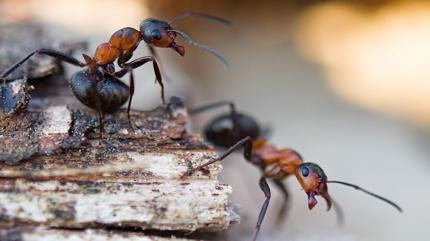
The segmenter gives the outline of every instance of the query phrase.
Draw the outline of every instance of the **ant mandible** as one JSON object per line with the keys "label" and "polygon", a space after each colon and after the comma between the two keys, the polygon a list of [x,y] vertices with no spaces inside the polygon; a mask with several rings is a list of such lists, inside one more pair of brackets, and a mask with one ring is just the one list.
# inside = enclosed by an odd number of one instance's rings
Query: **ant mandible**
{"label": "ant mandible", "polygon": [[259,185],[265,196],[265,200],[260,210],[253,238],[254,241],[257,239],[260,229],[270,202],[271,195],[271,191],[266,179],[271,179],[281,191],[284,197],[284,202],[278,216],[278,220],[284,216],[289,195],[287,190],[282,181],[289,176],[295,176],[304,192],[308,195],[308,206],[311,210],[317,203],[316,196],[320,195],[324,198],[327,204],[327,212],[333,206],[338,216],[338,220],[342,223],[342,211],[335,201],[329,196],[327,184],[332,183],[340,184],[348,186],[388,203],[402,213],[402,209],[397,204],[381,196],[366,190],[354,184],[341,181],[328,180],[326,175],[320,166],[311,162],[305,162],[300,154],[292,149],[279,149],[269,143],[265,140],[261,138],[261,129],[256,121],[251,117],[238,112],[232,102],[227,101],[223,101],[194,109],[190,111],[191,116],[196,114],[212,109],[226,105],[230,107],[230,114],[222,114],[209,123],[205,130],[205,135],[208,141],[218,147],[229,148],[221,156],[189,170],[185,175],[190,175],[216,162],[221,161],[235,151],[243,147],[244,149],[243,156],[249,162],[257,166],[262,172],[262,176],[259,181]]}

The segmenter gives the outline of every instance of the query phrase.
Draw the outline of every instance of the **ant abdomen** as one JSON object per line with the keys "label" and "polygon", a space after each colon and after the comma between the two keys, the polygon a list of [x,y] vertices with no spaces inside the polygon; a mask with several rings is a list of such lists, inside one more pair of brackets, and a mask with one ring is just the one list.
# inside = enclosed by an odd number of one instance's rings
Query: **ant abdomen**
{"label": "ant abdomen", "polygon": [[77,72],[71,77],[70,86],[76,97],[85,105],[92,109],[108,113],[115,112],[125,103],[129,97],[129,87],[118,79],[98,71],[94,74],[90,74],[89,69],[85,69]]}
{"label": "ant abdomen", "polygon": [[231,114],[227,114],[219,116],[209,123],[205,130],[205,135],[207,140],[212,143],[216,146],[226,148],[230,147],[236,143],[240,140],[248,136],[254,139],[258,138],[260,135],[260,128],[257,122],[252,118],[246,115],[238,113],[237,118],[238,123],[235,128],[234,121],[235,121]]}

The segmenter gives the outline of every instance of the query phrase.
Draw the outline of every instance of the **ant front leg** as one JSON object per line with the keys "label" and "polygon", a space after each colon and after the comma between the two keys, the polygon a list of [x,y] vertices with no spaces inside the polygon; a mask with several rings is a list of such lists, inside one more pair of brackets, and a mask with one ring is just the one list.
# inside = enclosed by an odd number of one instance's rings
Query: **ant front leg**
{"label": "ant front leg", "polygon": [[30,53],[7,69],[0,74],[0,78],[4,78],[6,77],[16,69],[19,67],[34,55],[36,54],[40,54],[47,55],[53,57],[70,64],[80,67],[85,67],[86,65],[85,63],[81,62],[75,58],[71,56],[61,52],[51,49],[37,49]]}
{"label": "ant front leg", "polygon": [[260,188],[263,192],[265,196],[265,200],[260,210],[260,212],[258,218],[257,223],[255,227],[255,233],[253,239],[253,241],[254,241],[257,239],[260,229],[261,225],[263,221],[268,208],[271,196],[271,193],[270,188],[265,178],[266,177],[261,177],[259,183]]}
{"label": "ant front leg", "polygon": [[126,62],[132,58],[133,54],[133,52],[132,51],[128,52],[122,53],[118,56],[118,62],[117,60],[118,66],[122,68],[126,63]]}
{"label": "ant front leg", "polygon": [[240,140],[235,144],[229,148],[228,148],[226,152],[219,157],[209,161],[208,162],[201,165],[192,169],[186,173],[186,177],[191,175],[195,172],[202,169],[203,168],[207,167],[207,166],[216,162],[221,161],[231,154],[231,153],[240,148],[243,146],[244,147],[244,151],[243,155],[246,160],[249,161],[251,160],[252,150],[252,139],[248,136]]}
{"label": "ant front leg", "polygon": [[148,50],[149,48],[150,55],[157,59],[159,65],[160,71],[164,77],[165,80],[167,80],[167,83],[171,83],[172,81],[172,79],[167,73],[163,67],[163,64],[157,51],[152,45],[148,44],[147,43]]}

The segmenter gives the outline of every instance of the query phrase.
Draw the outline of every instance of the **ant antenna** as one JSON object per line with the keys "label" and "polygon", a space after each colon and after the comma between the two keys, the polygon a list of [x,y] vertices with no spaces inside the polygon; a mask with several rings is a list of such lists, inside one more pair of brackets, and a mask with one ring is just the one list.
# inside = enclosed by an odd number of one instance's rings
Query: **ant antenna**
{"label": "ant antenna", "polygon": [[230,67],[228,62],[221,54],[214,50],[206,46],[193,41],[191,37],[187,34],[181,31],[172,29],[170,30],[166,30],[169,32],[173,32],[181,36],[185,42],[186,42],[190,45],[197,47],[211,54],[223,63],[225,70],[228,71],[230,70]]}
{"label": "ant antenna", "polygon": [[331,180],[333,181],[327,181],[327,183],[333,183],[340,184],[351,187],[357,190],[359,190],[367,194],[383,201],[389,204],[399,211],[400,212],[402,212],[402,208],[398,205],[392,201],[388,199],[371,192],[360,187],[354,184],[349,183],[341,181],[335,181]]}
{"label": "ant antenna", "polygon": [[219,102],[218,102],[203,106],[192,109],[189,111],[190,115],[195,115],[211,109],[227,105],[229,106],[231,112],[236,113],[237,113],[234,102],[228,101],[221,101]]}
{"label": "ant antenna", "polygon": [[193,12],[190,11],[186,12],[185,12],[175,17],[168,22],[169,25],[174,23],[174,22],[182,20],[185,18],[190,16],[197,17],[214,22],[222,25],[226,27],[230,27],[231,25],[231,23],[225,19],[214,16],[209,15],[197,12]]}

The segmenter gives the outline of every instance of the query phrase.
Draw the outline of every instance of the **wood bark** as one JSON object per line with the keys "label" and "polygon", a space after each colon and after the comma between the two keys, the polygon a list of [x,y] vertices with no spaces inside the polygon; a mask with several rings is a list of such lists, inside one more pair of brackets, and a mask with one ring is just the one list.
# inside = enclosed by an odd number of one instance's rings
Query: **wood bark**
{"label": "wood bark", "polygon": [[[217,178],[222,169],[221,164],[215,164],[190,176],[183,175],[191,168],[218,156],[212,147],[205,144],[199,135],[190,133],[185,129],[188,121],[186,110],[178,99],[170,103],[149,112],[132,111],[130,123],[124,111],[106,117],[104,138],[99,137],[98,123],[93,115],[61,106],[50,107],[43,111],[25,111],[7,118],[0,119],[1,141],[0,156],[4,158],[0,165],[0,227],[6,232],[24,225],[37,226],[42,225],[47,230],[38,235],[37,229],[32,230],[24,240],[32,240],[46,232],[52,232],[51,227],[60,228],[60,237],[63,229],[78,229],[96,228],[100,229],[133,228],[153,230],[190,232],[199,231],[218,231],[226,229],[231,223],[238,221],[238,217],[229,205],[228,198],[232,191],[230,186],[219,183]],[[74,235],[82,238],[76,240],[87,240],[88,232]],[[111,240],[113,233],[103,233],[104,240]],[[131,240],[163,240],[161,239],[141,239],[137,238]]]}

